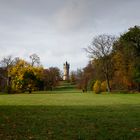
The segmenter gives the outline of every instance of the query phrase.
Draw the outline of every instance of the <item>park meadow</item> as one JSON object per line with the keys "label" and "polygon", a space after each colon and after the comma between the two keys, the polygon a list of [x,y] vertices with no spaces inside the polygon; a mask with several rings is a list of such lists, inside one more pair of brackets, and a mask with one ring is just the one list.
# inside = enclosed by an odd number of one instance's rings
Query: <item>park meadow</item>
{"label": "park meadow", "polygon": [[111,140],[117,139],[128,140],[140,140],[140,118],[139,120],[140,112],[140,94],[131,94],[117,93],[107,94],[109,93],[96,94],[92,92],[83,93],[83,92],[75,90],[71,90],[67,91],[61,91],[35,92],[31,94],[24,93],[16,94],[0,94],[0,139],[3,140],[39,140],[49,140],[53,139],[60,140],[92,140],[97,139],[102,140],[102,139],[106,140],[110,139]]}

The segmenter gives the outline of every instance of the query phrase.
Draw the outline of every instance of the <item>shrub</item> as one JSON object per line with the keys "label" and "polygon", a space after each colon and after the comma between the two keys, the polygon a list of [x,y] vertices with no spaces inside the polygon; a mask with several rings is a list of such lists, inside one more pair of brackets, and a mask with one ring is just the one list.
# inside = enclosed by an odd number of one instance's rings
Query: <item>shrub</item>
{"label": "shrub", "polygon": [[99,94],[101,91],[101,82],[98,80],[97,80],[94,85],[93,87],[93,91],[97,94]]}
{"label": "shrub", "polygon": [[104,92],[107,90],[107,85],[106,81],[103,81],[101,84],[101,91]]}

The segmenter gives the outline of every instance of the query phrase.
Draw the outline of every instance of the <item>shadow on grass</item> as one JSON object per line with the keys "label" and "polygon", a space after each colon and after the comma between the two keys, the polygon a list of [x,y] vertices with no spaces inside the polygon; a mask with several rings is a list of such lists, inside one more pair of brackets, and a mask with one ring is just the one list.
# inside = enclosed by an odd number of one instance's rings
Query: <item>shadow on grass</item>
{"label": "shadow on grass", "polygon": [[[28,94],[26,95],[30,94],[28,95],[33,94],[59,94],[63,93],[61,94],[68,93],[84,93],[80,90],[71,90],[67,91],[63,90],[54,90],[50,91],[34,91],[30,93],[29,92],[19,93],[9,93],[11,94],[6,93],[2,92],[4,93],[0,92],[0,95],[13,95],[18,94],[16,95],[24,94]],[[88,92],[86,93],[90,93],[92,92]]]}
{"label": "shadow on grass", "polygon": [[[31,93],[32,94],[62,94],[67,93],[65,94],[69,93],[73,93],[71,94],[75,93],[73,94],[80,93],[82,94],[82,91],[80,90],[66,90],[68,91],[64,90],[55,90],[55,89],[51,91],[38,91],[40,92],[36,91]],[[88,92],[86,93],[90,93],[92,92]],[[28,94],[28,93],[27,92],[27,94]]]}
{"label": "shadow on grass", "polygon": [[31,139],[36,140],[58,140],[56,139],[63,140],[81,140],[86,139],[84,140],[102,139],[106,140],[111,139],[109,140],[120,139],[125,139],[130,140],[140,139],[140,112],[139,105],[122,105],[118,106],[0,106],[0,140],[9,140],[14,139],[14,140],[18,139],[23,140]]}

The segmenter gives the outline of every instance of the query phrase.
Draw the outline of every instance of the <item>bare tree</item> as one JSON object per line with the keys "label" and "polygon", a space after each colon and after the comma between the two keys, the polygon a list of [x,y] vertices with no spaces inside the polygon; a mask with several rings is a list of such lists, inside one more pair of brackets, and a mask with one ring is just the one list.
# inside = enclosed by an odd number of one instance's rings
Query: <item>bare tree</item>
{"label": "bare tree", "polygon": [[34,53],[35,54],[30,55],[31,63],[32,66],[36,66],[35,65],[39,66],[40,64],[40,59],[38,55]]}
{"label": "bare tree", "polygon": [[14,60],[11,55],[8,56],[3,58],[0,63],[2,67],[6,68],[7,69],[13,65],[14,61]]}
{"label": "bare tree", "polygon": [[111,35],[107,35],[103,34],[103,35],[96,36],[93,40],[92,44],[87,48],[85,49],[89,54],[89,56],[95,60],[95,59],[99,61],[100,65],[100,69],[101,68],[107,83],[107,89],[109,93],[111,90],[110,82],[111,66],[111,55],[110,55],[112,51],[112,47],[116,39],[115,37]]}

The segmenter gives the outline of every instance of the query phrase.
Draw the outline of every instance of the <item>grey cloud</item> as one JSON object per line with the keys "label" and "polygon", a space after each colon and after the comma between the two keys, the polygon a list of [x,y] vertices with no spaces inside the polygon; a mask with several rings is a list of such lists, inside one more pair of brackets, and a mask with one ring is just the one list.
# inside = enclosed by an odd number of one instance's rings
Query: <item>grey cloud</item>
{"label": "grey cloud", "polygon": [[16,56],[18,55],[27,59],[29,55],[33,53],[37,53],[41,58],[43,65],[47,67],[52,65],[61,67],[64,60],[70,61],[73,69],[75,69],[78,67],[83,67],[87,63],[88,59],[85,53],[82,48],[88,46],[92,39],[94,35],[105,33],[115,34],[117,35],[127,30],[129,27],[140,24],[140,16],[139,12],[140,0],[75,0],[0,0],[0,51],[1,49],[0,59],[5,55],[12,54]]}

